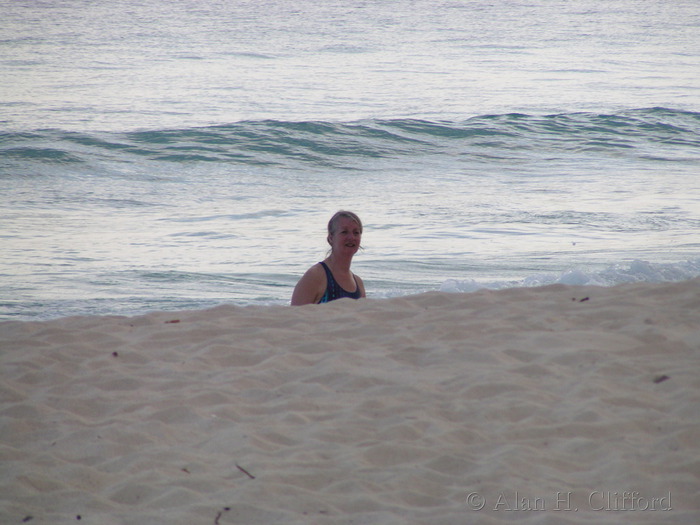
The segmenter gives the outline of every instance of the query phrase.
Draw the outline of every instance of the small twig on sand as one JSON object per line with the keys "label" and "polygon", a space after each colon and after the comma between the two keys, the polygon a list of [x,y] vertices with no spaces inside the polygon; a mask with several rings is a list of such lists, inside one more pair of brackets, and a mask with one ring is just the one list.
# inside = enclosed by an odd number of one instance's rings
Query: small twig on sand
{"label": "small twig on sand", "polygon": [[226,512],[230,510],[230,507],[225,507],[223,510],[223,511],[219,511],[215,519],[214,524],[215,525],[220,525],[219,522],[219,521],[223,514],[223,512],[226,511]]}
{"label": "small twig on sand", "polygon": [[249,472],[245,469],[237,464],[236,465],[236,466],[239,470],[245,474],[251,479],[255,479],[255,476],[254,476]]}

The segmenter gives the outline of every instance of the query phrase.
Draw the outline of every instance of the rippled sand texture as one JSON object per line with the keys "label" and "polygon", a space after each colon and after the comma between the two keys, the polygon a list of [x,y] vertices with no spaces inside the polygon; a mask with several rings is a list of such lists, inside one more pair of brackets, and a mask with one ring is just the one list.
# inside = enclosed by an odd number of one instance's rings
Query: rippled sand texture
{"label": "rippled sand texture", "polygon": [[0,323],[0,523],[194,524],[307,524],[606,523],[693,523],[700,515],[700,280],[676,284],[628,285],[610,288],[556,286],[463,294],[434,293],[386,300],[343,301],[304,307],[220,307],[210,310],[151,314],[139,317],[75,317],[46,322]]}

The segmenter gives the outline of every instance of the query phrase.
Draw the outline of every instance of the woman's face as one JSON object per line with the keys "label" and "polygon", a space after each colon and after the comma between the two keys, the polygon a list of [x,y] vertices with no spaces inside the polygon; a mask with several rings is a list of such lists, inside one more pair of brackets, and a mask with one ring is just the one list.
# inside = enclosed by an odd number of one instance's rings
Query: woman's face
{"label": "woman's face", "polygon": [[340,254],[347,254],[354,255],[358,250],[360,246],[362,233],[357,222],[347,217],[340,217],[335,226],[335,231],[329,237],[329,241],[331,245],[333,253]]}

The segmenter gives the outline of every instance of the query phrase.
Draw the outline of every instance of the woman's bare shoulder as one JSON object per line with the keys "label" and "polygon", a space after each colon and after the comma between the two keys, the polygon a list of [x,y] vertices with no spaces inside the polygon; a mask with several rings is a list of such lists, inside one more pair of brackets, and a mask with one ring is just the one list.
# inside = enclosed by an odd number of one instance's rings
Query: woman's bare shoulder
{"label": "woman's bare shoulder", "polygon": [[301,278],[295,287],[291,303],[293,305],[298,305],[318,302],[322,296],[326,286],[326,279],[325,272],[321,264],[317,263],[310,267]]}

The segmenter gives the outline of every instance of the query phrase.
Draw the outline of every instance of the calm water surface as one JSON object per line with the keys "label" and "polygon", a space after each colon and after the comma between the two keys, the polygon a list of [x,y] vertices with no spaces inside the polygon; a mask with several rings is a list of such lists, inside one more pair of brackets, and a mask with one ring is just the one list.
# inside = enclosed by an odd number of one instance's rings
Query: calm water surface
{"label": "calm water surface", "polygon": [[155,309],[197,308],[219,304],[284,304],[305,267],[325,256],[325,222],[339,208],[353,209],[365,220],[364,249],[353,266],[365,280],[371,297],[383,297],[439,289],[455,291],[559,282],[611,284],[633,280],[682,280],[700,275],[700,182],[700,5],[695,1],[504,1],[491,3],[460,1],[319,2],[120,1],[0,2],[0,239],[0,317],[26,319],[78,314],[137,313]]}

